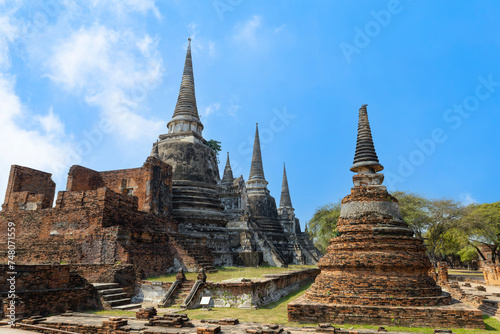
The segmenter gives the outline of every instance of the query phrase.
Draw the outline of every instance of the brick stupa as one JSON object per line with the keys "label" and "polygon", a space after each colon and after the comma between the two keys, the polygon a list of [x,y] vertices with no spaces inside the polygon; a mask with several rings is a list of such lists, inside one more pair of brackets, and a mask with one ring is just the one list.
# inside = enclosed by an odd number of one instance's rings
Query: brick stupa
{"label": "brick stupa", "polygon": [[339,236],[332,238],[326,254],[318,263],[321,273],[303,296],[288,305],[288,321],[315,322],[324,322],[358,324],[455,327],[484,328],[481,312],[470,308],[462,304],[457,308],[451,305],[451,296],[443,291],[428,274],[432,266],[426,254],[426,250],[422,240],[413,237],[413,233],[401,216],[397,199],[390,195],[382,184],[384,177],[380,172],[383,168],[378,159],[374,146],[367,114],[366,104],[359,109],[358,135],[354,163],[350,170],[356,173],[353,177],[354,186],[351,190],[351,194],[343,198],[337,228]]}

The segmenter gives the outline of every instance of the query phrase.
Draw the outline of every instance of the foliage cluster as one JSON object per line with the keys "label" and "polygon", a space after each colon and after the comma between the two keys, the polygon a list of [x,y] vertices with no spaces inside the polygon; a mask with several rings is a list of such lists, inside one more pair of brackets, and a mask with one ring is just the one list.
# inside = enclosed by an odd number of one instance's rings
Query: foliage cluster
{"label": "foliage cluster", "polygon": [[[494,262],[500,262],[500,202],[479,204],[474,203],[466,206],[459,202],[449,199],[429,199],[423,196],[409,192],[397,191],[392,194],[399,200],[400,213],[414,233],[415,237],[422,239],[427,248],[427,253],[430,259],[434,264],[438,261],[447,261],[451,267],[470,266],[475,267],[478,259],[486,260]],[[340,214],[340,201],[319,207],[315,212],[312,218],[307,224],[307,229],[319,250],[325,253],[330,239],[340,235],[336,227]]]}
{"label": "foliage cluster", "polygon": [[219,141],[213,140],[215,139],[211,139],[205,143],[206,145],[212,149],[215,153],[217,158],[217,162],[219,163],[219,153],[222,149],[220,144],[222,143]]}

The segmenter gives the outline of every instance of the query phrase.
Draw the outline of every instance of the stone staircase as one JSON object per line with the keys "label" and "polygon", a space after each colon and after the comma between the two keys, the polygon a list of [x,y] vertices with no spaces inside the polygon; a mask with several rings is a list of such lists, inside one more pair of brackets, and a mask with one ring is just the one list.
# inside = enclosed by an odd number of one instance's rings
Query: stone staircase
{"label": "stone staircase", "polygon": [[178,234],[170,236],[176,248],[178,254],[181,258],[184,265],[190,270],[200,271],[203,267],[207,273],[213,272],[217,271],[213,265],[214,261],[213,255],[210,249],[206,246],[199,244],[199,241],[182,234]]}
{"label": "stone staircase", "polygon": [[167,305],[170,306],[180,306],[182,303],[186,298],[192,289],[195,282],[194,280],[186,280],[182,282],[181,282],[171,298],[167,301]]}
{"label": "stone staircase", "polygon": [[257,223],[261,231],[265,236],[274,246],[277,251],[285,262],[286,263],[293,263],[293,259],[295,252],[294,244],[290,242],[287,238],[281,225],[278,220],[268,219],[258,219]]}
{"label": "stone staircase", "polygon": [[310,236],[305,232],[301,232],[301,233],[297,235],[298,240],[302,247],[311,253],[310,254],[315,258],[313,259],[317,261],[323,256],[321,253],[314,245],[313,241],[311,239],[310,241]]}
{"label": "stone staircase", "polygon": [[492,316],[499,317],[500,315],[500,311],[499,307],[500,301],[494,300],[482,300],[482,301],[481,305],[477,308],[480,310],[485,314]]}
{"label": "stone staircase", "polygon": [[105,309],[124,310],[139,308],[143,305],[139,304],[132,304],[131,300],[119,285],[118,283],[93,283],[93,285],[98,291],[99,296],[103,306]]}
{"label": "stone staircase", "polygon": [[186,184],[179,184],[183,182],[175,182],[172,188],[172,209],[180,209],[185,207],[190,208],[194,207],[199,208],[205,208],[218,211],[222,211],[223,207],[218,197],[217,192],[214,188],[200,187]]}

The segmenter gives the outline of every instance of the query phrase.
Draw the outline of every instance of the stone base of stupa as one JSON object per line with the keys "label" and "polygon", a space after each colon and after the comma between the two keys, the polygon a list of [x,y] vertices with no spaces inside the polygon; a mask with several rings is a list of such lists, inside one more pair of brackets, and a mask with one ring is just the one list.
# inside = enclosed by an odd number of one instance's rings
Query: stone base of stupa
{"label": "stone base of stupa", "polygon": [[376,306],[329,304],[308,301],[304,295],[288,304],[288,321],[308,323],[328,322],[334,324],[354,324],[414,327],[469,328],[485,328],[481,311],[459,302],[443,306],[414,307],[410,306]]}

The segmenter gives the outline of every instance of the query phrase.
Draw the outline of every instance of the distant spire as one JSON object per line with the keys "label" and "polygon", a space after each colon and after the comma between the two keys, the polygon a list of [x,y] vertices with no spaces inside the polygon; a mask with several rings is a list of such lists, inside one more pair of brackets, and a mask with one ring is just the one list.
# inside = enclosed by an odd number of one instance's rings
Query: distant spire
{"label": "distant spire", "polygon": [[280,203],[279,207],[282,208],[293,208],[292,206],[287,179],[286,168],[284,163],[283,176],[282,185]]}
{"label": "distant spire", "polygon": [[227,152],[227,158],[223,176],[222,183],[232,183],[234,179],[231,167],[230,165],[229,152]]}
{"label": "distant spire", "polygon": [[374,146],[367,113],[367,106],[365,103],[359,110],[359,114],[358,129],[356,149],[353,165],[350,169],[351,171],[356,172],[366,169],[376,172],[383,170],[383,166],[379,162]]}
{"label": "distant spire", "polygon": [[263,168],[261,152],[259,136],[258,127],[258,122],[256,125],[256,130],[255,135],[253,152],[250,173],[248,181],[251,181],[255,179],[259,179],[265,181],[264,172]]}
{"label": "distant spire", "polygon": [[160,158],[158,146],[159,146],[159,142],[158,139],[155,146],[154,144],[154,151],[152,156],[159,159]]}
{"label": "distant spire", "polygon": [[191,52],[191,40],[192,39],[188,38],[189,44],[187,50],[183,75],[179,94],[177,102],[174,113],[174,117],[181,114],[187,114],[194,117],[199,119],[196,101],[195,92],[195,86],[194,81],[192,61]]}
{"label": "distant spire", "polygon": [[195,88],[191,52],[191,38],[187,38],[189,42],[186,56],[183,75],[177,102],[172,119],[167,125],[169,127],[170,123],[178,121],[190,122],[194,123],[203,128],[203,126],[200,120],[197,108],[195,93]]}

